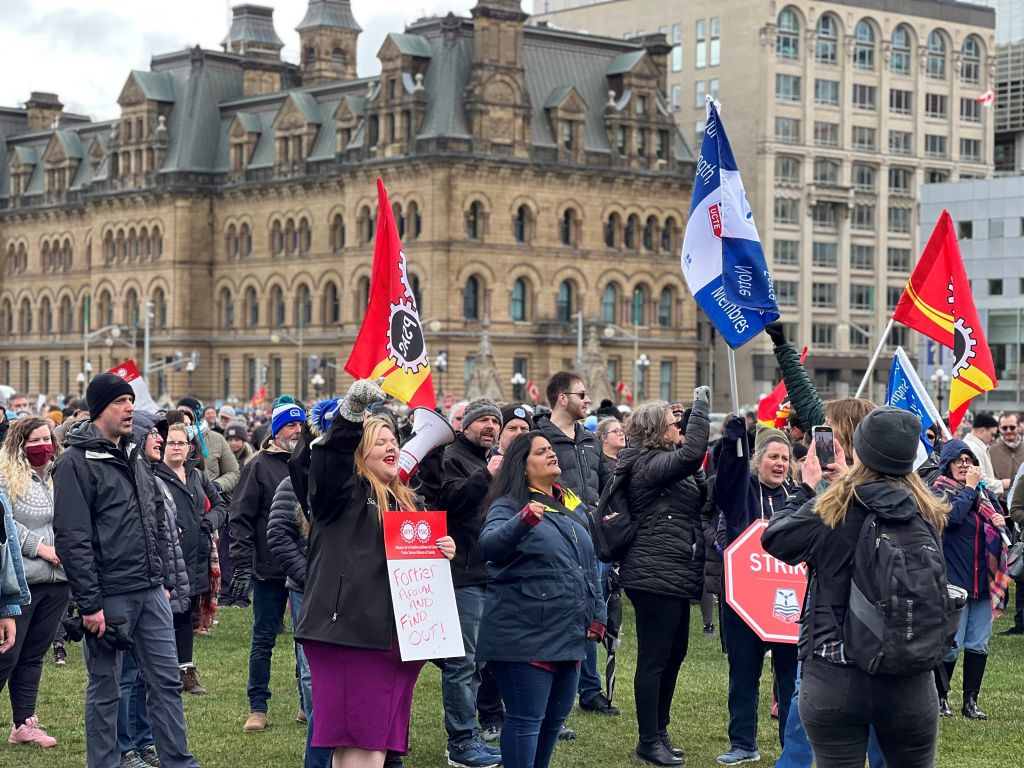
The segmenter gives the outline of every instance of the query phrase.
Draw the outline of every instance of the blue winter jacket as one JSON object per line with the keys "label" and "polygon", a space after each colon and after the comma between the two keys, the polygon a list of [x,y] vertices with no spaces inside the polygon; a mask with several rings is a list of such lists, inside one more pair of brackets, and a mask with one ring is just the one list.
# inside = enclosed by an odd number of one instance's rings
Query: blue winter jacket
{"label": "blue winter jacket", "polygon": [[480,537],[481,554],[487,562],[488,582],[476,653],[477,661],[552,662],[583,660],[586,650],[586,635],[593,622],[606,624],[606,607],[602,598],[597,560],[588,530],[582,519],[582,508],[576,508],[579,518],[548,510],[539,523],[532,527],[521,519],[522,503],[505,496],[495,502],[489,510]]}
{"label": "blue winter jacket", "polygon": [[[982,491],[966,486],[955,495],[945,494],[952,507],[942,536],[948,582],[967,590],[971,598],[988,597],[988,550],[998,556],[1001,548],[1000,538],[993,539],[991,547],[986,543],[985,526],[979,512],[979,495]],[[950,462],[966,454],[977,460],[969,446],[961,440],[951,440],[943,445],[939,459],[940,474],[952,478]],[[990,491],[984,491],[996,510],[1000,509],[997,498]]]}

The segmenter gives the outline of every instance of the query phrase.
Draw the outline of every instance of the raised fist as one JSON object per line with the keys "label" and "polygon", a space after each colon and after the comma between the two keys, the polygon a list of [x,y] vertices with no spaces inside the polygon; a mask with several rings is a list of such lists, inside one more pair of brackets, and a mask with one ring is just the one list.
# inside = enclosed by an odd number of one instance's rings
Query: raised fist
{"label": "raised fist", "polygon": [[704,402],[710,406],[711,390],[709,386],[698,386],[693,393],[693,403]]}
{"label": "raised fist", "polygon": [[363,414],[366,408],[375,403],[384,401],[387,397],[386,393],[381,389],[377,382],[370,380],[358,380],[352,384],[347,394],[340,405],[339,410],[340,415],[347,420],[358,423],[363,421]]}
{"label": "raised fist", "polygon": [[765,326],[765,331],[772,341],[775,346],[781,346],[786,343],[786,339],[783,324],[777,321],[773,321]]}

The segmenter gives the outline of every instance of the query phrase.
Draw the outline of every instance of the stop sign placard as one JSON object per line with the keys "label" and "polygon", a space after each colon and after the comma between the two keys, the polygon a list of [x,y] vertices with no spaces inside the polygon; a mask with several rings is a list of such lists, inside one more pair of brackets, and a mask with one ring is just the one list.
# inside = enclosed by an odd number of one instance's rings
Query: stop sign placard
{"label": "stop sign placard", "polygon": [[767,642],[796,643],[799,637],[799,619],[807,586],[807,574],[805,565],[791,566],[768,554],[761,545],[761,535],[768,524],[768,520],[756,520],[724,552],[724,577],[727,602],[762,640]]}

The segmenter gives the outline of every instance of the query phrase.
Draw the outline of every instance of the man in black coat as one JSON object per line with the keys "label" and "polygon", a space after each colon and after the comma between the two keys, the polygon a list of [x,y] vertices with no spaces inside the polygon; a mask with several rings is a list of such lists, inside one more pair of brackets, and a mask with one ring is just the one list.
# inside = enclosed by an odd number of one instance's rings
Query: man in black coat
{"label": "man in black coat", "polygon": [[476,700],[481,678],[475,654],[479,625],[482,614],[487,576],[478,541],[484,514],[481,505],[488,492],[492,476],[500,469],[502,457],[493,453],[501,428],[501,412],[496,403],[487,399],[477,399],[466,405],[461,422],[462,430],[445,450],[443,462],[443,481],[438,500],[438,508],[446,511],[448,532],[456,542],[456,554],[451,567],[466,656],[446,660],[442,673],[442,695],[448,739],[447,754],[450,765],[477,768],[497,765],[500,761],[496,752],[485,745],[479,736],[476,720]]}
{"label": "man in black coat", "polygon": [[77,425],[68,434],[65,451],[53,468],[55,545],[87,632],[85,657],[89,678],[85,701],[86,750],[89,766],[116,766],[121,758],[116,737],[122,651],[102,639],[114,627],[134,640],[134,652],[147,688],[147,704],[152,720],[155,742],[162,764],[174,768],[200,768],[188,748],[169,596],[172,584],[162,565],[169,543],[162,496],[142,448],[131,440],[134,412],[134,393],[127,381],[106,372],[94,378],[86,391],[91,404],[91,420]]}
{"label": "man in black coat", "polygon": [[252,585],[253,624],[248,685],[248,695],[251,713],[243,728],[247,733],[266,729],[272,652],[276,642],[278,628],[282,622],[288,598],[286,575],[272,556],[267,540],[267,527],[274,495],[282,480],[290,475],[288,461],[297,444],[305,414],[302,408],[293,403],[283,403],[275,408],[271,422],[272,436],[265,440],[259,453],[246,464],[232,498],[229,519],[231,540],[230,552],[233,563],[232,590],[231,597],[235,603],[243,601]]}

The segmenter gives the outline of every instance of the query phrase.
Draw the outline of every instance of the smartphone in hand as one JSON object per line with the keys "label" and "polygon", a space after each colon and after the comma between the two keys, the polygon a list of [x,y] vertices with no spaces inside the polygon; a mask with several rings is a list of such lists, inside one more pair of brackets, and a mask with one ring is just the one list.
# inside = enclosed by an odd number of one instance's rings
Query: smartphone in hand
{"label": "smartphone in hand", "polygon": [[816,426],[812,428],[813,443],[819,463],[823,471],[827,471],[830,465],[836,463],[835,447],[834,442],[834,434],[831,427],[823,426]]}

